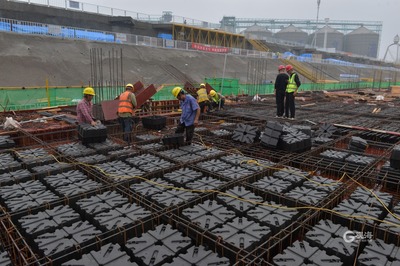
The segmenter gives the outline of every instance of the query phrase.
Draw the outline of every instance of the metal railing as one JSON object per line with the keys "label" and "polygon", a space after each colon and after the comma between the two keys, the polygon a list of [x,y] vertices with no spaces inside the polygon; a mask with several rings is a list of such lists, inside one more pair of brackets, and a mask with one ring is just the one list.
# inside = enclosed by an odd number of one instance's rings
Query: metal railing
{"label": "metal railing", "polygon": [[[172,12],[163,12],[163,15],[152,15],[115,8],[97,5],[83,2],[68,0],[6,0],[12,2],[18,2],[37,5],[76,11],[112,16],[129,16],[136,20],[152,23],[180,23],[203,28],[214,29],[222,29],[222,23],[213,23],[181,16],[172,15]],[[306,48],[316,48],[306,44],[269,37],[264,37],[263,40],[276,44],[292,46],[303,46]],[[374,24],[377,24],[381,29],[381,22],[368,22]],[[371,58],[363,56],[357,56],[364,58],[373,60],[375,58]],[[324,51],[323,49],[317,48],[317,50]],[[353,21],[356,24],[361,22]],[[275,19],[274,19],[274,21],[280,21]],[[344,23],[348,21],[343,21]]]}
{"label": "metal railing", "polygon": [[[12,32],[19,34],[43,35],[51,37],[75,39],[104,42],[110,42],[122,44],[144,46],[148,47],[172,49],[198,51],[193,47],[191,42],[164,39],[160,38],[129,34],[103,31],[48,24],[16,20],[4,18],[0,18],[0,31]],[[367,65],[356,63],[310,58],[304,58],[291,55],[289,59],[293,60],[306,61],[310,63],[316,63],[334,65],[344,65],[349,67],[374,69],[400,72],[398,68],[373,65]],[[227,54],[239,56],[243,56],[256,58],[275,59],[282,58],[286,59],[285,55],[272,52],[267,52],[237,48],[215,47],[218,48],[225,48],[224,51],[228,51]]]}
{"label": "metal railing", "polygon": [[221,24],[217,23],[212,23],[204,21],[181,16],[176,16],[168,13],[168,12],[162,15],[152,15],[121,9],[103,6],[99,5],[76,1],[68,0],[7,0],[13,2],[20,2],[56,8],[59,8],[68,10],[85,12],[98,14],[112,16],[129,16],[136,20],[144,21],[152,23],[179,23],[206,28],[219,29]]}

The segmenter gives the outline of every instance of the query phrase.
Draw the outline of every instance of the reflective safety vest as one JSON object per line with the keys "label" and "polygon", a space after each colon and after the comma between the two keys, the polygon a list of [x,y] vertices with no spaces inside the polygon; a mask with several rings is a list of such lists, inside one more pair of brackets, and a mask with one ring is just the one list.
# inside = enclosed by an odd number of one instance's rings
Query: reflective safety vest
{"label": "reflective safety vest", "polygon": [[219,103],[220,99],[220,97],[218,93],[216,93],[215,96],[211,97],[212,99],[215,103]]}
{"label": "reflective safety vest", "polygon": [[200,102],[198,103],[203,102],[208,100],[207,92],[205,88],[203,89],[199,89],[197,92],[198,98],[198,102]]}
{"label": "reflective safety vest", "polygon": [[118,113],[131,113],[133,116],[134,112],[134,108],[132,103],[130,94],[132,94],[132,92],[130,91],[126,91],[120,95],[119,100]]}
{"label": "reflective safety vest", "polygon": [[290,93],[294,92],[298,89],[297,85],[295,81],[295,76],[298,74],[294,73],[290,76],[290,77],[288,81],[288,83],[286,87],[286,92]]}

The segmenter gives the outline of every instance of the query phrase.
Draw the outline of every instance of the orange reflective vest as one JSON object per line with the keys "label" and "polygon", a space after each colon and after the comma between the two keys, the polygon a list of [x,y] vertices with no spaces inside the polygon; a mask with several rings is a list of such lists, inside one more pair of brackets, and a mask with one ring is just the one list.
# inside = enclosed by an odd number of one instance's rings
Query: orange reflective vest
{"label": "orange reflective vest", "polygon": [[134,112],[134,107],[132,103],[131,96],[129,95],[133,92],[127,91],[126,91],[120,95],[119,100],[118,113],[131,113],[133,116]]}

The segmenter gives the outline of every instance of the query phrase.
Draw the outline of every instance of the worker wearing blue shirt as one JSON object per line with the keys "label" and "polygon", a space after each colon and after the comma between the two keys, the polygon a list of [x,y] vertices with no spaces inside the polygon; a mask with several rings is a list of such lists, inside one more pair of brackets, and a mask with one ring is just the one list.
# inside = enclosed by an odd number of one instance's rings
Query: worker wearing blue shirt
{"label": "worker wearing blue shirt", "polygon": [[197,126],[200,114],[200,108],[198,104],[196,99],[192,96],[185,93],[183,89],[179,87],[175,87],[172,91],[173,96],[179,100],[180,100],[180,105],[182,112],[180,119],[180,122],[175,133],[184,133],[186,130],[186,143],[190,145],[193,138],[195,126]]}

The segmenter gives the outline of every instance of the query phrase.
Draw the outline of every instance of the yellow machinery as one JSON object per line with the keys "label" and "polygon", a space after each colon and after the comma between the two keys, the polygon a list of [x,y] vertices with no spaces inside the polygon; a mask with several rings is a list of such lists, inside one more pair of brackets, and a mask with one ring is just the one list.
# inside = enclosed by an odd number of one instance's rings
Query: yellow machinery
{"label": "yellow machinery", "polygon": [[252,39],[248,39],[249,42],[253,47],[254,48],[259,51],[265,52],[269,52],[270,51],[269,47],[265,44],[266,43],[259,40]]}
{"label": "yellow machinery", "polygon": [[189,25],[183,24],[172,24],[173,28],[173,38],[174,40],[205,44],[209,45],[226,47],[231,48],[245,48],[246,39],[245,39],[244,35],[231,33],[219,30],[210,29],[197,27]]}

